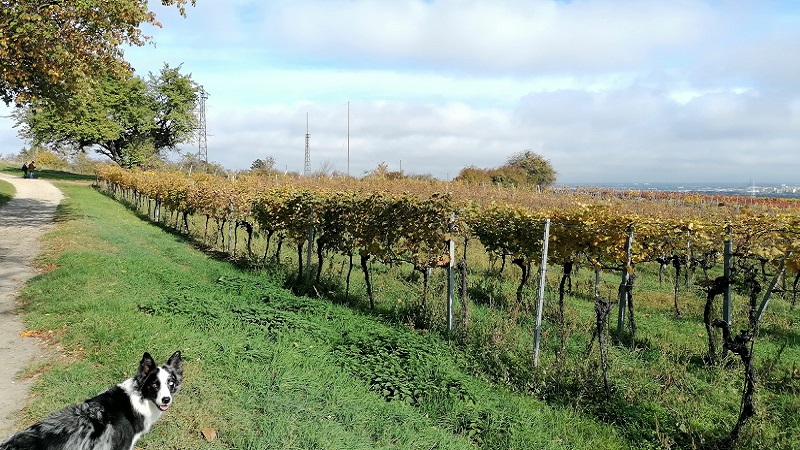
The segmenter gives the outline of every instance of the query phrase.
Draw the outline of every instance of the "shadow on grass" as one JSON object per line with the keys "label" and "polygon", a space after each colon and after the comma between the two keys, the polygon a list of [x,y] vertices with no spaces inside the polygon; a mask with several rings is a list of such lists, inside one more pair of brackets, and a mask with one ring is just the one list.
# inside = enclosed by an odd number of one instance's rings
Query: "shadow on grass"
{"label": "shadow on grass", "polygon": [[[82,174],[52,169],[44,169],[40,170],[36,170],[34,177],[40,179],[51,181],[88,181],[90,182],[96,180],[96,176],[93,174]],[[19,168],[1,167],[0,171],[9,175],[22,178],[22,172]]]}
{"label": "shadow on grass", "polygon": [[0,193],[0,207],[1,207],[10,201],[12,198],[11,196]]}
{"label": "shadow on grass", "polygon": [[78,219],[85,216],[80,212],[80,209],[70,204],[62,202],[57,206],[54,217],[54,221],[58,223],[68,222],[69,221]]}

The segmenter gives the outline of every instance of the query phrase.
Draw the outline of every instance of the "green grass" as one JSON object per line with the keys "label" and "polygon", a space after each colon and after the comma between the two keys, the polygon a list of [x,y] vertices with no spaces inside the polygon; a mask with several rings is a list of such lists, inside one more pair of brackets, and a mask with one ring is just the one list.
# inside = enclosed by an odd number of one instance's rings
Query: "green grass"
{"label": "green grass", "polygon": [[0,179],[0,207],[1,207],[13,198],[16,192],[16,191],[13,185]]}
{"label": "green grass", "polygon": [[[569,407],[553,406],[527,395],[516,394],[467,371],[464,354],[435,334],[417,333],[323,299],[297,297],[281,287],[285,276],[279,271],[244,271],[192,249],[181,237],[145,223],[122,206],[82,185],[60,184],[68,197],[58,210],[59,228],[45,240],[51,250],[39,263],[53,269],[34,279],[23,293],[28,327],[51,336],[63,346],[66,357],[44,370],[35,387],[35,398],[25,413],[26,423],[62,406],[79,401],[132,374],[144,350],[161,359],[179,348],[187,361],[185,383],[174,407],[139,445],[141,449],[390,448],[628,448],[632,444],[612,426],[581,415]],[[199,431],[207,426],[218,431],[219,439],[211,443],[201,440]]]}
{"label": "green grass", "polygon": [[[37,178],[55,181],[68,181],[83,182],[96,180],[94,175],[81,174],[60,170],[44,168],[38,168],[35,172],[35,177]],[[0,161],[0,172],[15,176],[22,177],[23,173],[20,166],[12,165],[10,163]]]}
{"label": "green grass", "polygon": [[[133,373],[143,350],[163,359],[179,348],[186,358],[186,381],[176,404],[139,447],[148,448],[459,448],[514,449],[715,448],[737,419],[742,376],[735,358],[717,366],[705,363],[706,337],[702,321],[703,293],[680,287],[681,318],[673,316],[671,275],[659,286],[655,266],[639,265],[635,294],[638,331],[636,346],[615,345],[610,348],[611,400],[606,402],[598,367],[597,344],[587,353],[594,320],[594,305],[591,299],[593,272],[584,268],[574,275],[574,295],[567,298],[565,327],[557,328],[555,306],[559,269],[555,267],[549,272],[540,369],[530,365],[532,322],[529,303],[518,320],[510,320],[508,310],[515,294],[518,270],[509,264],[500,276],[480,249],[471,247],[470,325],[445,339],[442,297],[446,284],[442,271],[435,271],[426,310],[419,312],[420,279],[408,266],[372,265],[378,310],[368,312],[361,273],[355,271],[349,297],[344,294],[341,259],[324,264],[321,299],[297,296],[287,289],[305,290],[295,285],[294,252],[285,247],[281,266],[248,270],[192,249],[193,242],[164,228],[148,224],[121,205],[75,181],[58,183],[68,196],[58,210],[58,229],[47,237],[49,252],[39,263],[53,269],[31,281],[24,293],[29,327],[62,344],[68,357],[45,368],[36,386],[36,399],[26,411],[25,420],[30,422],[61,406],[81,400]],[[790,308],[787,299],[776,298],[770,306],[754,349],[759,377],[758,414],[745,429],[741,448],[800,449],[800,362],[799,312]],[[603,274],[602,294],[613,296],[620,276]],[[220,438],[210,444],[200,438],[201,428],[216,428]],[[737,297],[735,323],[745,323],[742,299]],[[569,332],[565,352],[560,352],[560,335]],[[526,288],[526,298],[535,298],[534,287]],[[200,220],[191,227],[203,234]]]}

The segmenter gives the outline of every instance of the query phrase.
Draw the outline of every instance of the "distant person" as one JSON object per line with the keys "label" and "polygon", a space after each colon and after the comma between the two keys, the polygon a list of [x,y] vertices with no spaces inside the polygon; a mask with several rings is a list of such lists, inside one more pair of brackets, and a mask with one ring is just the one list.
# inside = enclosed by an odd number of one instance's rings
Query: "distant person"
{"label": "distant person", "polygon": [[23,162],[22,169],[24,176],[23,174],[23,178],[27,178],[28,176],[29,167],[28,167],[27,163]]}
{"label": "distant person", "polygon": [[31,161],[28,167],[29,178],[34,178],[34,172],[36,168],[35,163],[35,161]]}

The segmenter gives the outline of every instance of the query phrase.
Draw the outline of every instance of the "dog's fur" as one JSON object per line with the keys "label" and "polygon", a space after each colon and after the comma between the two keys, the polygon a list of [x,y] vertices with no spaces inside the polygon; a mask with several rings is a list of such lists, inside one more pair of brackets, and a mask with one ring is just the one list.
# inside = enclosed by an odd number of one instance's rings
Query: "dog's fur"
{"label": "dog's fur", "polygon": [[80,404],[70,406],[19,432],[0,444],[0,450],[132,450],[138,439],[150,430],[155,422],[172,403],[174,394],[178,391],[182,377],[182,359],[180,351],[176,351],[160,368],[149,353],[144,353],[136,375]]}

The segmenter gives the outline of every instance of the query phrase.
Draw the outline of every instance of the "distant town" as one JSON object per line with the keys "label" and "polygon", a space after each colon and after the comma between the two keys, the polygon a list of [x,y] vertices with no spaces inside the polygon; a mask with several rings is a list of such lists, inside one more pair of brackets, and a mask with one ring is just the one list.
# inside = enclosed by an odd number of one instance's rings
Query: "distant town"
{"label": "distant town", "polygon": [[[786,184],[770,183],[764,184],[704,183],[656,183],[644,182],[640,183],[598,183],[591,186],[625,190],[660,191],[699,193],[718,195],[793,198],[800,198],[800,184]],[[576,184],[571,184],[570,187],[579,186]]]}

